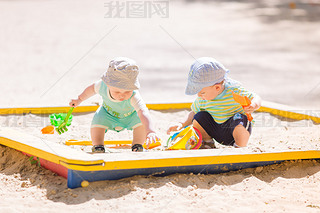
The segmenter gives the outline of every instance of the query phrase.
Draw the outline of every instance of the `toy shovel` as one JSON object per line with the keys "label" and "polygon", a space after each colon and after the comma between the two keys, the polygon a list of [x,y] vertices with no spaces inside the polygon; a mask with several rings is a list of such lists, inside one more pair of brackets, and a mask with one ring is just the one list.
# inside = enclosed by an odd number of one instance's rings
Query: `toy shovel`
{"label": "toy shovel", "polygon": [[[240,104],[243,108],[246,107],[247,107],[251,105],[251,101],[248,97],[239,95],[237,94],[232,91],[233,97],[236,102]],[[247,117],[249,121],[252,121],[253,119],[250,113],[246,113]]]}
{"label": "toy shovel", "polygon": [[56,129],[56,130],[58,133],[59,134],[63,133],[67,131],[68,131],[67,126],[69,118],[74,108],[75,107],[71,107],[68,112],[64,120]]}

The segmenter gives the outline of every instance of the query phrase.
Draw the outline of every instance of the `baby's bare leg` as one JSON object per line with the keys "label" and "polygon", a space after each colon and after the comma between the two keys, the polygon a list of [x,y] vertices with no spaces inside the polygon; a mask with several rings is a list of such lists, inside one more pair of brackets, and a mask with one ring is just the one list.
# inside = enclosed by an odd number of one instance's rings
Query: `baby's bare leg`
{"label": "baby's bare leg", "polygon": [[207,133],[198,122],[194,119],[193,122],[193,127],[194,127],[199,130],[202,136],[202,140],[205,141],[212,139],[212,137],[207,134]]}
{"label": "baby's bare leg", "polygon": [[239,147],[243,147],[247,146],[248,141],[250,136],[250,134],[243,125],[239,125],[237,126],[236,126],[233,132],[233,136],[235,141],[235,144]]}
{"label": "baby's bare leg", "polygon": [[133,128],[133,140],[132,145],[136,144],[140,144],[143,145],[146,139],[146,134],[145,129],[143,125],[142,125],[138,127],[137,126],[134,130]]}
{"label": "baby's bare leg", "polygon": [[95,145],[104,145],[104,141],[105,129],[97,127],[93,127],[92,129],[91,127],[91,134],[92,144]]}

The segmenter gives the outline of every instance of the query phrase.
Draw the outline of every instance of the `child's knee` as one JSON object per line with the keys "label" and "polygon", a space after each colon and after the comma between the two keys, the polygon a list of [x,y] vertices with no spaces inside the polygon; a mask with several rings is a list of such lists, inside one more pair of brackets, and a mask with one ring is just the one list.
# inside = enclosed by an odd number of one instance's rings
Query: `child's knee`
{"label": "child's knee", "polygon": [[198,122],[198,121],[194,119],[192,122],[192,124],[194,127],[201,126]]}
{"label": "child's knee", "polygon": [[248,136],[249,138],[250,134],[249,131],[241,124],[240,124],[236,126],[233,131],[233,135],[240,136]]}
{"label": "child's knee", "polygon": [[201,111],[199,112],[196,114],[195,114],[193,122],[194,120],[198,121],[200,120],[204,120],[208,119],[208,116],[212,117],[209,112],[205,111]]}
{"label": "child's knee", "polygon": [[247,146],[247,144],[249,140],[250,134],[249,132],[243,125],[239,124],[240,125],[236,126],[233,132],[234,142],[235,140],[234,146],[237,147],[243,147]]}

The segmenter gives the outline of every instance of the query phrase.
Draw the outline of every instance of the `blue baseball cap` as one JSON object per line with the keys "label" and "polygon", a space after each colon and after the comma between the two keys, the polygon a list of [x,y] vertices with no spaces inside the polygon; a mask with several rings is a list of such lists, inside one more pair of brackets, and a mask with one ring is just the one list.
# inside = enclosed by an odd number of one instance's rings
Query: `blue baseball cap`
{"label": "blue baseball cap", "polygon": [[198,93],[205,87],[211,86],[215,84],[219,83],[225,79],[226,79],[226,76],[229,71],[219,62],[215,59],[210,57],[201,57],[196,60],[191,66],[188,77],[188,81],[187,86],[185,92],[186,95],[194,95]]}

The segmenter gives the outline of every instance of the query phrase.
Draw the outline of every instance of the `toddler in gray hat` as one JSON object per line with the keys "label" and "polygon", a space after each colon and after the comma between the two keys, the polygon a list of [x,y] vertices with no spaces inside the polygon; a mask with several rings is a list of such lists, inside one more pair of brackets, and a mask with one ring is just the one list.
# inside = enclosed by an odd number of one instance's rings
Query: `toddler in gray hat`
{"label": "toddler in gray hat", "polygon": [[[251,120],[246,116],[261,107],[261,98],[256,94],[245,89],[237,82],[227,77],[228,70],[219,62],[215,59],[210,57],[203,57],[196,60],[192,65],[189,72],[188,81],[185,93],[188,95],[198,95],[197,99],[192,103],[191,110],[186,119],[178,124],[170,126],[167,132],[168,134],[172,131],[176,131],[191,124],[201,132],[203,140],[203,144],[202,148],[213,148],[215,147],[213,139],[219,143],[225,145],[229,145],[237,147],[244,147],[247,145],[251,132]],[[251,101],[251,105],[243,108],[241,105],[234,100],[232,91],[233,92],[239,95],[248,97]]]}
{"label": "toddler in gray hat", "polygon": [[76,107],[83,101],[96,94],[102,95],[103,103],[96,112],[93,118],[91,126],[91,136],[93,145],[92,152],[105,152],[104,143],[104,135],[108,130],[121,131],[125,129],[133,130],[133,134],[132,151],[143,151],[143,145],[145,141],[148,147],[151,143],[155,143],[159,139],[153,129],[148,110],[138,91],[140,85],[138,79],[139,68],[134,60],[123,57],[119,57],[110,61],[108,69],[103,75],[101,79],[89,86],[79,95],[77,99],[72,99],[69,105],[75,107]]}

